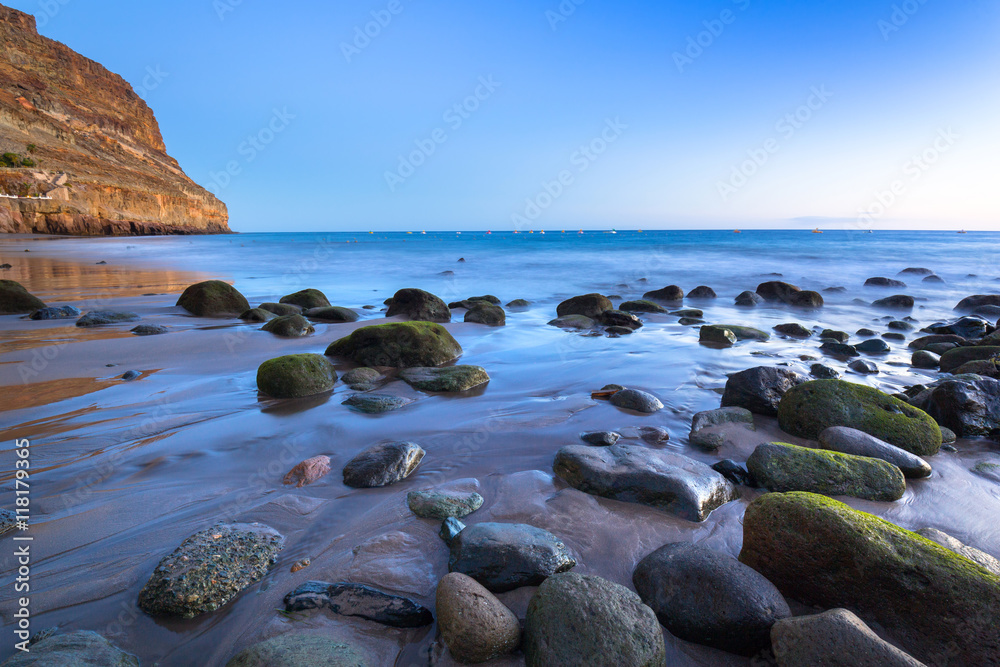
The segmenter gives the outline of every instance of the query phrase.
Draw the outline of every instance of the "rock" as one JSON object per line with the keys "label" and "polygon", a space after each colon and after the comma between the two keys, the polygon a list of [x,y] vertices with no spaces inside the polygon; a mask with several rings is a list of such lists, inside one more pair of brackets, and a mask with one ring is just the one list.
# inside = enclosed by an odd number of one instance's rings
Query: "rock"
{"label": "rock", "polygon": [[941,444],[941,430],[930,415],[900,400],[871,387],[838,380],[815,380],[793,387],[784,396],[778,406],[778,418],[781,429],[792,435],[813,440],[817,439],[822,431],[832,426],[844,426],[858,429],[912,453],[923,456],[936,454]]}
{"label": "rock", "polygon": [[598,324],[594,319],[580,315],[567,315],[548,322],[549,325],[566,329],[576,329],[580,330],[593,329]]}
{"label": "rock", "polygon": [[643,295],[643,299],[665,302],[678,302],[683,300],[685,295],[683,290],[679,286],[671,285],[661,289],[648,292]]}
{"label": "rock", "polygon": [[509,309],[516,310],[529,308],[531,306],[531,302],[524,299],[516,299],[505,305]]}
{"label": "rock", "polygon": [[907,478],[924,478],[930,476],[932,469],[923,459],[904,450],[858,430],[846,427],[831,427],[824,430],[819,436],[819,446],[823,449],[856,456],[880,459],[898,467]]}
{"label": "rock", "polygon": [[969,362],[952,371],[956,375],[970,374],[997,379],[1000,379],[1000,357],[996,357],[992,359]]}
{"label": "rock", "polygon": [[754,292],[748,291],[744,291],[735,298],[735,306],[748,307],[754,307],[764,302],[764,298]]}
{"label": "rock", "polygon": [[941,426],[942,438],[943,443],[950,444],[957,442],[957,436],[952,430],[947,428],[948,427]]}
{"label": "rock", "polygon": [[671,315],[679,317],[683,319],[688,318],[686,319],[702,318],[704,314],[702,310],[689,308],[687,309],[682,309],[670,312]]}
{"label": "rock", "polygon": [[300,586],[285,596],[284,601],[286,614],[315,609],[328,609],[334,614],[350,617],[358,617],[391,627],[402,628],[420,628],[434,623],[432,613],[424,607],[406,598],[385,593],[369,586],[357,583],[331,583],[319,581],[310,581]]}
{"label": "rock", "polygon": [[281,337],[304,337],[315,333],[315,329],[312,324],[301,315],[293,315],[289,316],[281,316],[269,321],[260,330],[268,332]]}
{"label": "rock", "polygon": [[933,271],[929,269],[921,267],[909,267],[911,268],[906,268],[900,271],[899,275],[908,275],[906,274],[922,276],[933,275]]}
{"label": "rock", "polygon": [[847,332],[829,329],[824,329],[819,336],[823,339],[829,339],[839,343],[845,343],[850,339],[850,335]]}
{"label": "rock", "polygon": [[170,330],[166,327],[158,325],[139,325],[130,330],[133,335],[140,336],[148,336],[167,334]]}
{"label": "rock", "polygon": [[77,631],[70,633],[50,636],[30,645],[29,652],[20,652],[3,663],[4,667],[139,667],[139,662],[137,658],[120,650],[99,634],[88,631]]}
{"label": "rock", "polygon": [[247,322],[256,323],[261,323],[266,322],[277,316],[274,313],[260,308],[255,308],[246,311],[239,316],[239,319]]}
{"label": "rock", "polygon": [[46,304],[28,292],[20,283],[10,280],[0,280],[0,315],[9,314],[32,313],[46,308]]}
{"label": "rock", "polygon": [[753,414],[750,410],[739,407],[722,407],[724,408],[700,412],[693,417],[691,432],[699,431],[706,428],[718,426],[726,424],[741,424],[754,430],[754,421]]}
{"label": "rock", "polygon": [[856,335],[860,337],[873,337],[879,335],[876,331],[866,328],[862,328],[857,331]]}
{"label": "rock", "polygon": [[974,466],[971,470],[975,473],[992,481],[1000,483],[1000,464],[989,462],[980,462]]}
{"label": "rock", "polygon": [[891,330],[904,331],[912,331],[916,328],[913,324],[904,320],[894,320],[887,323],[887,328]]}
{"label": "rock", "polygon": [[828,366],[817,363],[810,366],[810,374],[817,379],[836,379],[840,378],[840,373],[836,370]]}
{"label": "rock", "polygon": [[442,525],[439,531],[439,535],[444,542],[450,546],[454,541],[457,536],[467,526],[454,517],[449,517],[442,522]]}
{"label": "rock", "polygon": [[831,293],[840,294],[845,293],[848,291],[846,287],[842,286],[832,286],[824,289],[823,290],[824,293]]}
{"label": "rock", "polygon": [[878,366],[869,361],[859,359],[849,362],[848,368],[860,374],[866,375],[873,374],[877,374],[880,372]]}
{"label": "rock", "polygon": [[837,358],[845,359],[860,356],[857,350],[854,346],[839,342],[827,341],[822,344],[819,349],[823,352]]}
{"label": "rock", "polygon": [[284,538],[270,527],[255,523],[251,524],[220,524],[190,536],[171,554],[163,558],[140,593],[138,601],[141,609],[153,616],[174,616],[190,618],[219,609],[243,590],[261,579],[275,561],[278,553],[283,547]]}
{"label": "rock", "polygon": [[352,395],[345,400],[342,404],[347,406],[358,412],[366,414],[381,414],[394,411],[405,407],[410,401],[404,398],[397,396],[385,394],[362,393]]}
{"label": "rock", "polygon": [[636,594],[624,587],[598,577],[568,573],[554,576],[544,582],[532,598],[527,611],[523,646],[526,667],[549,667],[557,665],[613,665],[617,667],[660,667],[666,663],[663,635],[655,615]]}
{"label": "rock", "polygon": [[917,659],[936,664],[984,665],[995,663],[1000,647],[1000,579],[980,566],[932,542],[870,514],[858,511],[834,500],[805,492],[761,495],[748,506],[744,519],[744,538],[740,560],[770,579],[786,597],[823,608],[847,607],[884,627],[886,631]]}
{"label": "rock", "polygon": [[992,294],[988,295],[977,295],[967,297],[958,303],[954,309],[957,311],[970,311],[985,306],[1000,306],[1000,294]]}
{"label": "rock", "polygon": [[702,450],[712,452],[720,448],[725,445],[727,441],[724,434],[703,430],[701,431],[692,431],[689,436],[689,444]]}
{"label": "rock", "polygon": [[351,370],[345,373],[341,379],[346,384],[350,385],[373,384],[380,380],[382,376],[377,370],[365,367],[359,367]]}
{"label": "rock", "polygon": [[777,415],[777,407],[783,396],[789,389],[805,382],[805,378],[792,370],[774,367],[756,367],[732,375],[728,378],[721,402],[723,407],[737,407],[744,408],[754,413],[772,417]]}
{"label": "rock", "polygon": [[705,286],[698,286],[688,293],[687,298],[690,299],[713,299],[717,298],[717,294],[711,287]]}
{"label": "rock", "polygon": [[354,488],[374,488],[388,486],[404,479],[414,472],[425,455],[425,451],[417,444],[410,442],[395,442],[375,445],[361,452],[348,462],[343,471],[345,485]]}
{"label": "rock", "polygon": [[910,310],[915,306],[915,301],[912,297],[905,295],[896,295],[880,299],[873,302],[872,306],[879,308],[901,310]]}
{"label": "rock", "polygon": [[911,363],[914,368],[931,369],[938,368],[940,364],[940,356],[925,350],[917,350],[912,356]]}
{"label": "rock", "polygon": [[121,379],[127,382],[135,380],[141,377],[141,372],[134,370],[129,370],[121,376]]}
{"label": "rock", "polygon": [[588,444],[593,446],[606,447],[615,445],[622,436],[614,432],[604,431],[602,432],[593,432],[581,434],[581,439]]}
{"label": "rock", "polygon": [[980,565],[994,575],[1000,576],[1000,560],[978,549],[966,545],[952,536],[937,529],[928,527],[916,531],[916,533]]}
{"label": "rock", "polygon": [[874,277],[866,280],[865,286],[872,287],[890,287],[897,288],[906,287],[906,283],[898,280],[882,277]]}
{"label": "rock", "polygon": [[649,300],[635,300],[625,302],[620,305],[618,310],[626,312],[656,313],[659,314],[668,313],[667,309]]}
{"label": "rock", "polygon": [[735,334],[730,329],[716,325],[705,325],[700,328],[699,342],[702,344],[723,347],[730,347],[736,344],[738,340]]}
{"label": "rock", "polygon": [[553,469],[556,475],[578,490],[610,499],[648,505],[677,515],[690,521],[704,521],[713,510],[738,497],[736,489],[721,475],[704,464],[674,452],[648,449],[640,446],[618,444],[605,448],[572,445],[564,447],[557,453]]}
{"label": "rock", "polygon": [[754,488],[758,487],[756,481],[746,468],[738,463],[729,459],[725,459],[717,462],[710,467],[721,474],[728,480],[734,484]]}
{"label": "rock", "polygon": [[235,317],[251,309],[246,298],[230,284],[217,280],[212,280],[190,286],[183,292],[176,305],[181,307],[193,314],[202,317]]}
{"label": "rock", "polygon": [[974,376],[960,376],[937,383],[911,400],[912,405],[925,411],[940,424],[951,430],[959,437],[995,437],[1000,431],[1000,380],[972,375]]}
{"label": "rock", "polygon": [[463,518],[479,509],[484,503],[483,497],[477,493],[459,494],[426,490],[408,492],[407,499],[408,507],[418,517],[441,520],[451,517],[458,518]]}
{"label": "rock", "polygon": [[942,372],[951,372],[967,363],[974,361],[983,361],[1000,357],[1000,346],[973,346],[971,347],[961,347],[950,350],[941,355],[940,364],[940,368]]}
{"label": "rock", "polygon": [[269,397],[283,399],[304,397],[322,393],[331,390],[337,381],[337,375],[331,364],[325,357],[315,354],[301,354],[281,357],[267,361],[259,367],[257,375],[257,385],[260,392]]}
{"label": "rock", "polygon": [[328,306],[308,309],[304,314],[311,319],[337,323],[348,323],[358,321],[360,317],[357,312],[348,308]]}
{"label": "rock", "polygon": [[716,325],[729,330],[736,336],[738,341],[748,340],[767,341],[770,339],[770,334],[758,329],[741,325],[726,324]]}
{"label": "rock", "polygon": [[0,270],[7,270],[13,268],[12,264],[6,263],[2,263],[4,264],[0,264]]}
{"label": "rock", "polygon": [[17,514],[14,510],[0,508],[0,535],[2,535],[13,530],[17,527]]}
{"label": "rock", "polygon": [[667,429],[659,426],[643,426],[639,428],[640,437],[645,443],[656,445],[660,444],[669,440],[670,435]]}
{"label": "rock", "polygon": [[783,619],[775,623],[771,631],[772,649],[779,667],[805,667],[813,665],[822,665],[826,667],[924,667],[922,663],[880,638],[858,617],[846,609],[835,609],[820,614]]}
{"label": "rock", "polygon": [[930,275],[923,278],[922,281],[923,283],[927,283],[942,284],[946,282],[940,277],[936,275]]}
{"label": "rock", "polygon": [[778,325],[772,328],[777,332],[786,335],[798,338],[808,338],[813,335],[810,330],[797,323],[787,323]]}
{"label": "rock", "polygon": [[1000,317],[1000,305],[985,305],[975,308],[972,312],[973,315],[977,315],[995,321]]}
{"label": "rock", "polygon": [[524,586],[536,586],[552,575],[570,570],[576,565],[576,561],[562,542],[555,536],[547,531],[525,524],[491,523],[480,523],[463,529],[450,541],[449,571],[462,573],[474,579],[494,593],[506,592]]}
{"label": "rock", "polygon": [[294,485],[299,488],[317,481],[326,475],[331,471],[331,461],[329,457],[320,455],[306,460],[300,463],[287,473],[283,480],[283,484],[288,485]]}
{"label": "rock", "polygon": [[405,369],[400,372],[399,377],[414,388],[423,391],[431,392],[454,393],[464,392],[489,382],[491,378],[484,368],[477,366],[463,365],[437,368],[433,367],[421,367]]}
{"label": "rock", "polygon": [[80,317],[82,311],[72,306],[64,306],[62,307],[49,307],[43,308],[34,312],[30,315],[30,320],[51,320],[74,319]]}
{"label": "rock", "polygon": [[951,334],[941,335],[936,335],[925,336],[914,340],[909,343],[908,347],[913,349],[920,350],[926,349],[930,346],[945,343],[952,344],[953,347],[966,344],[966,339],[960,336]]}
{"label": "rock", "polygon": [[824,301],[821,295],[814,291],[808,291],[804,290],[792,294],[787,301],[789,305],[802,308],[819,308],[824,306]]}
{"label": "rock", "polygon": [[438,625],[443,640],[455,660],[464,664],[478,664],[515,651],[521,643],[521,630],[518,618],[491,593],[472,578],[460,573],[455,572],[445,575],[438,584],[436,595],[436,605]]}
{"label": "rock", "polygon": [[431,293],[418,289],[404,289],[397,292],[392,298],[392,302],[387,312],[387,317],[402,316],[408,319],[423,322],[431,322],[442,323],[451,321],[451,312],[444,301]]}
{"label": "rock", "polygon": [[884,334],[883,333],[882,338],[886,340],[890,340],[902,342],[905,341],[906,337],[904,334],[895,332],[888,332]]}
{"label": "rock", "polygon": [[613,305],[608,298],[600,294],[593,293],[585,295],[574,297],[560,303],[557,309],[557,315],[561,318],[573,315],[578,315],[593,319],[597,319],[604,311],[613,309]]}
{"label": "rock", "polygon": [[374,667],[373,663],[368,662],[357,649],[351,646],[322,635],[310,634],[300,631],[291,631],[245,649],[236,655],[227,663],[227,667]]}
{"label": "rock", "polygon": [[747,461],[747,468],[761,486],[773,492],[804,491],[826,495],[841,495],[877,501],[895,501],[903,496],[906,486],[904,476],[896,466],[882,460],[827,451],[810,449],[784,443],[765,443],[757,447]]}
{"label": "rock", "polygon": [[739,655],[751,656],[770,646],[770,630],[776,621],[790,617],[791,613],[783,596],[764,576],[733,558],[698,544],[674,543],[663,546],[640,561],[633,574],[632,581],[640,597],[655,613],[661,624],[675,637]]}
{"label": "rock", "polygon": [[988,323],[977,317],[966,316],[949,322],[943,323],[938,322],[928,326],[923,331],[933,334],[942,335],[955,335],[965,339],[975,339],[980,338],[986,335]]}
{"label": "rock", "polygon": [[290,304],[298,307],[303,310],[331,307],[331,305],[328,299],[324,293],[316,289],[306,289],[295,293],[284,296],[278,300],[282,304]]}
{"label": "rock", "polygon": [[302,308],[296,305],[270,302],[266,302],[261,304],[258,308],[271,313],[277,316],[283,316],[300,315],[302,312]]}
{"label": "rock", "polygon": [[756,293],[765,300],[771,302],[783,302],[788,303],[793,295],[801,291],[799,287],[780,281],[768,281],[757,286]]}
{"label": "rock", "polygon": [[359,328],[346,337],[332,343],[326,350],[326,355],[346,357],[363,366],[405,368],[439,366],[456,359],[464,352],[459,344],[443,326],[428,322],[409,322],[384,324]]}
{"label": "rock", "polygon": [[643,327],[642,321],[634,315],[620,310],[608,310],[600,315],[599,322],[603,325],[609,327],[624,327],[630,330],[636,330]]}
{"label": "rock", "polygon": [[139,320],[140,316],[136,313],[126,312],[100,311],[90,311],[76,322],[76,327],[89,327],[110,325],[114,324],[132,322]]}
{"label": "rock", "polygon": [[473,303],[472,308],[468,310],[465,316],[464,321],[468,323],[476,323],[491,326],[504,326],[506,322],[506,315],[503,309],[499,306],[483,301],[478,301]]}
{"label": "rock", "polygon": [[651,414],[659,411],[664,407],[661,401],[650,393],[634,389],[623,389],[615,393],[610,400],[611,404],[619,408],[633,411],[645,414]]}

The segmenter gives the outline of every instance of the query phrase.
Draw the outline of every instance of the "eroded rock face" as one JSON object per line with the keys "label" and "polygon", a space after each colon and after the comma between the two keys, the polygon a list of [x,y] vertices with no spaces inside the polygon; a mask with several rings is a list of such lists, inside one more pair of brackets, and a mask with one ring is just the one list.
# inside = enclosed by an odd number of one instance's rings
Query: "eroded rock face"
{"label": "eroded rock face", "polygon": [[536,586],[552,575],[570,570],[576,565],[576,561],[562,542],[552,533],[536,527],[524,524],[492,523],[482,523],[462,528],[450,541],[449,571],[462,573],[474,579],[494,593],[510,591],[523,586]]}

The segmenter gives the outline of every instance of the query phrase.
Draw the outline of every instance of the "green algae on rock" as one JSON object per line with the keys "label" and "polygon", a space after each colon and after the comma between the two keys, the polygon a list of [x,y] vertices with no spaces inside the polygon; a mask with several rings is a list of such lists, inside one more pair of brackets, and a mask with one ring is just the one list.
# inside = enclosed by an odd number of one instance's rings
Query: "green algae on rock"
{"label": "green algae on rock", "polygon": [[749,326],[728,324],[720,324],[719,326],[732,332],[736,337],[738,341],[748,340],[765,341],[770,340],[770,334],[758,329]]}
{"label": "green algae on rock", "polygon": [[924,456],[936,454],[941,446],[942,438],[939,426],[928,414],[875,388],[839,380],[814,380],[791,388],[782,398],[778,406],[778,418],[781,429],[794,436],[816,440],[821,432],[832,426],[844,426],[857,429],[917,455]]}
{"label": "green algae on rock", "polygon": [[297,306],[304,310],[316,308],[330,307],[331,305],[325,294],[317,289],[306,289],[295,293],[284,296],[278,301],[282,304],[289,304]]}
{"label": "green algae on rock", "polygon": [[304,337],[315,333],[315,329],[309,321],[299,314],[278,317],[267,322],[260,330],[268,332],[280,337]]}
{"label": "green algae on rock", "polygon": [[408,507],[418,517],[442,520],[452,517],[461,519],[479,509],[484,503],[483,497],[477,493],[449,493],[431,490],[411,491],[407,494]]}
{"label": "green algae on rock", "polygon": [[245,297],[231,285],[225,282],[217,280],[212,280],[189,286],[182,294],[176,305],[181,307],[195,315],[203,317],[237,317],[250,309],[249,303]]}
{"label": "green algae on rock", "polygon": [[735,333],[726,327],[715,325],[705,325],[700,328],[699,341],[703,344],[715,346],[730,347],[736,344],[738,338]]}
{"label": "green algae on rock", "polygon": [[457,393],[466,391],[489,382],[490,378],[486,370],[478,366],[464,365],[438,368],[434,367],[420,367],[406,369],[400,372],[399,377],[411,386],[421,391],[449,393]]}
{"label": "green algae on rock", "polygon": [[371,367],[387,367],[406,368],[439,366],[458,358],[463,352],[459,344],[443,326],[429,322],[405,322],[382,324],[357,329],[348,336],[332,343],[326,351],[326,355],[346,357],[359,364]]}
{"label": "green algae on rock", "polygon": [[0,280],[0,314],[14,314],[29,313],[46,308],[46,304],[28,292],[20,283],[10,280]]}
{"label": "green algae on rock", "polygon": [[257,385],[260,392],[273,398],[296,398],[319,394],[332,389],[337,379],[337,375],[329,361],[324,356],[316,354],[299,354],[285,356],[267,361],[259,367],[257,375]]}
{"label": "green algae on rock", "polygon": [[1000,357],[1000,346],[972,346],[970,347],[961,347],[952,349],[946,352],[941,356],[940,363],[940,368],[942,372],[951,372],[970,362],[988,360]]}

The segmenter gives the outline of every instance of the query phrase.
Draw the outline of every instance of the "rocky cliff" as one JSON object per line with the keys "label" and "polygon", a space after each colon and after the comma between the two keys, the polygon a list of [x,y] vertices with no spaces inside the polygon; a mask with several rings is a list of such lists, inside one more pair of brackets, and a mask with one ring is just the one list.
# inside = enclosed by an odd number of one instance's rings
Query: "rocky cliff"
{"label": "rocky cliff", "polygon": [[217,233],[229,233],[227,208],[220,200],[188,178],[166,150],[154,113],[122,78],[58,42],[38,35],[33,16],[0,5],[0,194],[18,196],[23,198],[0,197],[0,232],[88,235],[127,235]]}

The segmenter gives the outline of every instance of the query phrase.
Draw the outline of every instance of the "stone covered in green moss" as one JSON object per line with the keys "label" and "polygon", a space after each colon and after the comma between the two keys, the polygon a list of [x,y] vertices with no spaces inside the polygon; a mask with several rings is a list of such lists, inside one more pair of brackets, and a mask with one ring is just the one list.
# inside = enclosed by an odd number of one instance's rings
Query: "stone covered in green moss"
{"label": "stone covered in green moss", "polygon": [[249,303],[245,297],[230,284],[218,280],[212,280],[196,284],[189,287],[184,291],[176,304],[195,315],[203,317],[237,317],[250,309]]}
{"label": "stone covered in green moss", "polygon": [[302,313],[302,308],[293,304],[289,304],[269,302],[266,302],[257,307],[278,316],[288,316],[300,314]]}
{"label": "stone covered in green moss", "polygon": [[738,338],[729,328],[717,325],[706,325],[701,327],[700,332],[700,343],[713,346],[730,347],[736,344]]}
{"label": "stone covered in green moss", "polygon": [[301,315],[297,314],[275,318],[269,321],[263,326],[261,330],[283,337],[304,337],[315,333],[315,329],[310,322]]}
{"label": "stone covered in green moss", "polygon": [[299,354],[281,357],[267,361],[258,368],[257,385],[261,393],[274,398],[296,398],[318,394],[332,389],[337,379],[337,374],[328,360],[320,354]]}
{"label": "stone covered in green moss", "polygon": [[20,283],[10,280],[0,280],[0,314],[12,314],[29,313],[45,308],[46,304],[28,292]]}
{"label": "stone covered in green moss", "polygon": [[942,441],[940,428],[928,414],[874,388],[839,380],[816,380],[793,387],[782,397],[778,407],[778,420],[783,431],[796,436],[816,440],[821,432],[832,426],[844,426],[863,431],[884,441],[921,456],[937,454]]}
{"label": "stone covered in green moss", "polygon": [[624,302],[619,306],[618,310],[626,312],[655,313],[668,313],[667,309],[649,300],[643,299]]}
{"label": "stone covered in green moss", "polygon": [[751,327],[742,325],[722,324],[720,326],[731,331],[736,337],[738,341],[748,340],[767,341],[770,339],[770,334],[758,329]]}
{"label": "stone covered in green moss", "polygon": [[438,368],[414,368],[403,370],[400,374],[400,378],[416,389],[423,391],[433,392],[456,393],[465,391],[489,382],[490,378],[486,370],[479,366],[464,365]]}
{"label": "stone covered in green moss", "polygon": [[284,296],[278,301],[282,304],[291,304],[299,307],[304,310],[332,306],[324,293],[316,289],[306,289],[295,293]]}
{"label": "stone covered in green moss", "polygon": [[320,307],[307,310],[304,314],[311,319],[340,323],[347,322],[356,322],[359,318],[359,314],[349,308],[330,306],[328,307]]}
{"label": "stone covered in green moss", "polygon": [[407,368],[439,366],[454,360],[462,354],[462,348],[446,329],[439,324],[428,322],[405,322],[384,324],[360,328],[348,336],[332,343],[326,351],[326,355],[345,357],[363,366]]}
{"label": "stone covered in green moss", "polygon": [[768,578],[789,598],[826,609],[841,607],[855,610],[861,617],[878,622],[909,653],[928,664],[994,665],[1000,652],[1000,579],[979,565],[931,541],[877,517],[820,495],[797,492],[760,496],[749,505],[744,516],[744,538],[740,560]]}
{"label": "stone covered in green moss", "polygon": [[980,361],[992,359],[996,357],[1000,357],[1000,346],[971,346],[951,349],[942,355],[940,361],[940,368],[942,372],[952,372],[967,363],[975,361]]}
{"label": "stone covered in green moss", "polygon": [[485,301],[474,301],[465,316],[464,321],[468,323],[475,323],[493,326],[504,326],[506,323],[506,314],[502,307]]}
{"label": "stone covered in green moss", "polygon": [[239,318],[244,321],[252,323],[261,323],[270,321],[276,317],[275,313],[259,308],[255,308],[247,311],[240,315]]}
{"label": "stone covered in green moss", "polygon": [[775,492],[805,491],[827,495],[840,495],[878,501],[895,501],[903,496],[906,486],[904,476],[898,467],[883,460],[823,450],[815,450],[784,443],[767,443],[758,446],[747,461],[747,467],[761,486]]}

